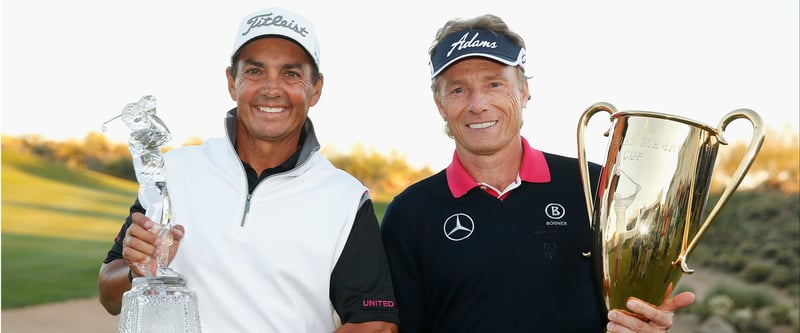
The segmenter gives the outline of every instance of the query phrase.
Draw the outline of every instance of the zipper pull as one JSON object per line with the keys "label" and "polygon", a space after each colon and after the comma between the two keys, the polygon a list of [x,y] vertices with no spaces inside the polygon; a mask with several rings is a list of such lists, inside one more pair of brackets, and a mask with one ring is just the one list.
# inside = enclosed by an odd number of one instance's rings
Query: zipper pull
{"label": "zipper pull", "polygon": [[241,226],[243,227],[247,216],[249,212],[252,194],[248,193],[246,201],[244,214],[241,221]]}

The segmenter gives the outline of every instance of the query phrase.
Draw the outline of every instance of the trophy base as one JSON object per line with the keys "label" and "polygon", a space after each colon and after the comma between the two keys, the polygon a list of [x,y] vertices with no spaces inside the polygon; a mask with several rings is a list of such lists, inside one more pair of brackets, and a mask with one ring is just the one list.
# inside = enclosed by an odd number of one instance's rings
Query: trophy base
{"label": "trophy base", "polygon": [[186,280],[181,276],[159,276],[155,277],[134,277],[132,288],[123,294],[122,308],[119,325],[119,333],[175,332],[201,333],[197,295],[186,287]]}

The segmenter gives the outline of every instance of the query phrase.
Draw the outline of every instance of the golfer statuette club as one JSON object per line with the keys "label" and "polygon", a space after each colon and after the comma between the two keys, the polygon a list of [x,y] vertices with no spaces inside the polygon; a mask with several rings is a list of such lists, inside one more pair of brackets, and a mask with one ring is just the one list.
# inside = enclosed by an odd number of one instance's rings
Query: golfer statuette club
{"label": "golfer statuette club", "polygon": [[108,122],[120,117],[131,132],[128,142],[139,187],[138,200],[147,211],[147,215],[157,224],[150,230],[158,235],[156,258],[157,268],[154,276],[145,264],[138,264],[140,269],[146,276],[133,278],[131,289],[123,294],[122,309],[119,326],[119,333],[170,332],[195,333],[201,332],[197,299],[197,295],[186,287],[186,281],[181,274],[168,267],[169,248],[173,240],[170,230],[172,225],[171,204],[165,174],[165,164],[162,149],[171,139],[171,135],[166,125],[156,114],[156,98],[148,94],[135,103],[130,103],[124,107],[121,114],[103,123],[103,131]]}

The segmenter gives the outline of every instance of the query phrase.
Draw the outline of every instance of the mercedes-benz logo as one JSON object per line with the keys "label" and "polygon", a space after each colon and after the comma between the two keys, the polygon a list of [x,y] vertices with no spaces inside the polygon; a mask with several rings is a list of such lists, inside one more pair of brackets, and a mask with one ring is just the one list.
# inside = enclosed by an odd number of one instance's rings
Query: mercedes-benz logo
{"label": "mercedes-benz logo", "polygon": [[443,227],[444,233],[447,238],[453,241],[460,241],[469,237],[474,232],[475,225],[471,217],[462,213],[458,213],[452,215],[445,220]]}

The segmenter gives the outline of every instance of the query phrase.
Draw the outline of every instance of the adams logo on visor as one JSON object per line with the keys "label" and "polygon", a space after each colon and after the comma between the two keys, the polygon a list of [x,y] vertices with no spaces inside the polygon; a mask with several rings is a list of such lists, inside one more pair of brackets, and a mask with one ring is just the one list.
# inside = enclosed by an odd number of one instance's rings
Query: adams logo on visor
{"label": "adams logo on visor", "polygon": [[510,66],[521,66],[524,71],[526,60],[526,52],[524,48],[518,45],[502,35],[496,34],[487,30],[479,29],[461,31],[449,35],[439,42],[434,51],[430,59],[431,75],[432,79],[449,66],[461,59],[473,56],[479,56],[495,60]]}

